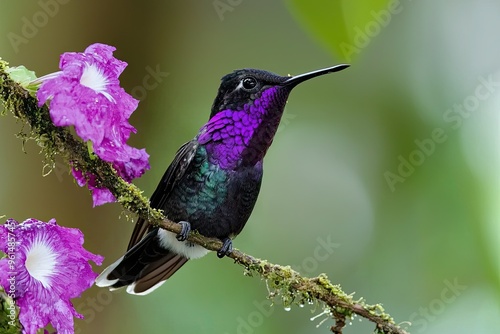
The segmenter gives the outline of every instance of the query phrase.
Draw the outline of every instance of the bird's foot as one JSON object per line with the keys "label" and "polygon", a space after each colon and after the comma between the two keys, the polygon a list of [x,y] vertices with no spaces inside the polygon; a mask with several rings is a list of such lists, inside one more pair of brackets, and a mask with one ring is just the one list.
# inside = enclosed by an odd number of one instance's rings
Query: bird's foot
{"label": "bird's foot", "polygon": [[181,232],[175,236],[178,241],[185,241],[188,237],[190,233],[191,229],[191,225],[189,222],[183,221],[181,221],[177,223],[181,225]]}
{"label": "bird's foot", "polygon": [[217,253],[217,255],[219,258],[223,258],[224,256],[228,256],[232,251],[233,250],[232,241],[230,238],[225,238],[222,240],[223,244],[221,248]]}

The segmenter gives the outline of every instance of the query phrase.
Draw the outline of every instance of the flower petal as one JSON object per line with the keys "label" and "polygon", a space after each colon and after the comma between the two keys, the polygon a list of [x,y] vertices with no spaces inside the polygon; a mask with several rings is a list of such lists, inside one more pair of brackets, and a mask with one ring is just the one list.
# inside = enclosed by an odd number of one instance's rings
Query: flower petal
{"label": "flower petal", "polygon": [[93,200],[93,206],[99,206],[106,203],[111,203],[116,201],[116,199],[114,196],[108,189],[104,188],[93,188],[92,190],[91,188]]}
{"label": "flower petal", "polygon": [[[13,255],[15,268],[11,268],[8,258],[0,259],[0,268],[4,269],[0,275],[0,283],[6,291],[15,291],[14,299],[20,310],[19,319],[24,328],[24,333],[37,333],[37,330],[44,327],[50,323],[56,328],[58,333],[74,333],[73,324],[73,317],[83,318],[75,310],[70,300],[80,296],[82,292],[92,286],[97,275],[92,270],[89,260],[99,265],[104,260],[102,256],[92,254],[83,248],[83,234],[78,229],[61,227],[53,219],[46,223],[33,219],[29,219],[20,224],[13,220],[8,220],[4,225],[0,225],[0,236],[3,240],[0,244],[0,250]],[[41,262],[39,256],[49,252],[50,259],[46,259]],[[9,242],[4,241],[8,234]],[[14,245],[10,244],[13,239]]]}

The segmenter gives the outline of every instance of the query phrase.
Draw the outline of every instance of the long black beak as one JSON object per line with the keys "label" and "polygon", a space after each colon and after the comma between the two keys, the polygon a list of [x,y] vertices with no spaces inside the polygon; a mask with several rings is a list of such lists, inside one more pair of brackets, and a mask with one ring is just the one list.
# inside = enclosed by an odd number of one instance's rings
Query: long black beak
{"label": "long black beak", "polygon": [[283,86],[288,86],[291,88],[295,87],[298,84],[305,81],[315,77],[330,73],[337,72],[345,69],[349,67],[351,65],[345,64],[340,64],[335,66],[314,71],[306,73],[291,77],[282,83]]}

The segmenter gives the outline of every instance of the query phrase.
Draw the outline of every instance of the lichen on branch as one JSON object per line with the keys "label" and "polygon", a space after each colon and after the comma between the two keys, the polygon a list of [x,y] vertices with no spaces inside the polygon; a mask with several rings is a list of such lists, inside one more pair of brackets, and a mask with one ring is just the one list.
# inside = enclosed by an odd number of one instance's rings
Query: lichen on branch
{"label": "lichen on branch", "polygon": [[[169,220],[159,211],[150,207],[149,201],[135,185],[128,183],[118,176],[112,166],[89,151],[84,143],[73,136],[67,128],[57,127],[52,123],[47,106],[39,107],[36,98],[27,90],[15,82],[7,72],[7,63],[0,59],[0,98],[6,110],[31,127],[30,138],[34,138],[45,154],[45,160],[53,162],[56,155],[60,156],[68,165],[81,171],[95,175],[100,185],[109,189],[123,208],[137,215],[152,224],[175,233],[180,233],[182,226]],[[311,278],[305,277],[289,267],[270,263],[234,249],[229,258],[245,268],[245,275],[258,276],[266,280],[271,298],[279,296],[286,306],[293,304],[303,305],[316,303],[324,310],[324,315],[334,319],[336,323],[330,328],[333,333],[341,333],[346,324],[355,316],[363,317],[374,323],[376,333],[395,334],[407,334],[409,333],[396,324],[390,315],[385,312],[380,304],[368,305],[363,298],[355,300],[352,295],[347,294],[337,285],[332,284],[325,274]],[[222,246],[221,240],[205,237],[193,231],[187,240],[213,251],[219,250]]]}

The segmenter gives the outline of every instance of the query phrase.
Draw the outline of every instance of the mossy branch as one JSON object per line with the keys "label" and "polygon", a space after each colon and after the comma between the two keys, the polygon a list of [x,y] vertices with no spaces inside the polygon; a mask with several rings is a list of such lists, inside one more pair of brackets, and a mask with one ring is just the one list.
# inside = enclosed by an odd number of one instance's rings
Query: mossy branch
{"label": "mossy branch", "polygon": [[[56,126],[52,123],[47,106],[39,108],[37,100],[25,89],[12,80],[6,71],[8,64],[0,59],[0,97],[6,110],[11,111],[13,115],[31,127],[31,133],[29,137],[34,139],[42,148],[47,160],[53,163],[55,155],[59,155],[71,166],[95,175],[102,186],[108,188],[126,210],[136,214],[150,223],[175,233],[179,233],[181,229],[180,225],[166,219],[161,212],[150,207],[148,199],[142,195],[142,191],[132,184],[128,184],[116,174],[110,164],[89,153],[86,145],[71,134],[68,129]],[[266,280],[269,288],[273,290],[270,297],[280,296],[288,304],[318,303],[323,309],[325,316],[335,319],[335,325],[330,328],[333,333],[341,333],[347,321],[357,315],[367,319],[375,324],[375,333],[398,334],[407,334],[409,333],[396,324],[390,315],[385,313],[380,304],[369,305],[362,299],[356,300],[342,291],[340,286],[332,284],[324,274],[311,278],[302,276],[288,266],[282,266],[258,259],[234,249],[229,257],[245,268],[245,274],[259,276]],[[223,245],[220,240],[205,237],[193,231],[188,240],[213,251],[219,250]]]}

